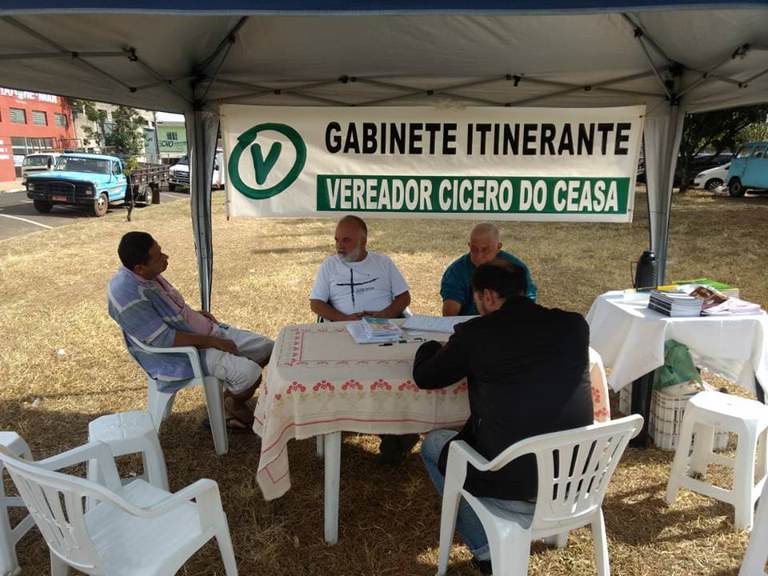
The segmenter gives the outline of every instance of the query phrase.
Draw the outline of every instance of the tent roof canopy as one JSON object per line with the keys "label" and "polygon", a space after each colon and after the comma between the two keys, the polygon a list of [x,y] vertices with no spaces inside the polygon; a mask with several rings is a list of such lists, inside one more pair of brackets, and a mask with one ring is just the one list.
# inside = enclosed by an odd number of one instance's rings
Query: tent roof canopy
{"label": "tent roof canopy", "polygon": [[397,105],[606,106],[645,103],[652,112],[666,102],[680,103],[692,111],[762,102],[768,93],[768,6],[763,2],[677,2],[671,6],[656,0],[640,2],[480,1],[336,1],[328,7],[311,0],[263,1],[257,8],[232,0],[221,2],[155,2],[128,0],[118,8],[95,1],[6,1],[0,13],[0,85],[179,113],[198,104],[223,102],[260,105],[337,106]]}

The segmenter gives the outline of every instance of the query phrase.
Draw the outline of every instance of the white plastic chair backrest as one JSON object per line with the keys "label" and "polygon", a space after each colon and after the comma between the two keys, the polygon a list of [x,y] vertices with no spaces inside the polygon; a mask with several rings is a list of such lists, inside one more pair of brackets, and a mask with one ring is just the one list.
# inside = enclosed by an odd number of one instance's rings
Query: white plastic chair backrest
{"label": "white plastic chair backrest", "polygon": [[529,453],[536,455],[538,470],[538,488],[537,503],[530,530],[556,533],[569,526],[579,527],[589,522],[589,518],[601,507],[609,481],[629,441],[642,427],[643,418],[638,415],[632,415],[618,420],[537,436],[518,442],[494,459],[491,469],[499,469],[513,459]]}
{"label": "white plastic chair backrest", "polygon": [[85,516],[85,498],[91,498],[92,502],[103,501],[110,501],[119,505],[120,498],[103,486],[87,480],[59,472],[47,470],[35,463],[20,460],[0,445],[0,457],[8,471],[29,511],[52,552],[62,559],[68,564],[88,574],[105,574],[103,566],[97,554],[86,528]]}

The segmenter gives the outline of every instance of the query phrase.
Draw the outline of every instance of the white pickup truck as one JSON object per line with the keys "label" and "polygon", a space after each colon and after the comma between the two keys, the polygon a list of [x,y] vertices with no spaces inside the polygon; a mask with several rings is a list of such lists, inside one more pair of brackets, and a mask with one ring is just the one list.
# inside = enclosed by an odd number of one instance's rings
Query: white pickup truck
{"label": "white pickup truck", "polygon": [[[173,191],[177,188],[189,191],[189,157],[186,155],[180,158],[169,170],[169,178],[168,187],[169,191]],[[217,149],[215,157],[212,179],[212,189],[220,189],[224,187],[225,183],[225,169],[222,149]]]}

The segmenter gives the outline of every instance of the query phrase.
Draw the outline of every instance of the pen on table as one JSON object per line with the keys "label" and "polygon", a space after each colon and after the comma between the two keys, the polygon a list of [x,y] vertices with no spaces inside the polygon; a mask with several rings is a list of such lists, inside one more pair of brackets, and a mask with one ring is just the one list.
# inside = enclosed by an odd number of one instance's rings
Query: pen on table
{"label": "pen on table", "polygon": [[379,344],[379,346],[390,346],[394,344],[395,343],[406,343],[420,341],[420,342],[426,340],[423,338],[415,338],[408,340],[403,339],[395,342],[391,342],[383,343]]}

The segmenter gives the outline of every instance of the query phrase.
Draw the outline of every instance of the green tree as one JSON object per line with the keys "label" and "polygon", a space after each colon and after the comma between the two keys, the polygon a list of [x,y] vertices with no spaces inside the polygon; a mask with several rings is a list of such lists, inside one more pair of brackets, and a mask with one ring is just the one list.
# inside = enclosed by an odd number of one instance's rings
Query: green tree
{"label": "green tree", "polygon": [[80,99],[71,99],[70,104],[74,111],[84,114],[87,119],[96,125],[96,127],[84,126],[82,130],[85,136],[83,143],[84,146],[88,147],[92,145],[98,148],[103,148],[105,141],[106,126],[108,122],[108,115],[107,110],[97,109],[94,102]]}
{"label": "green tree", "polygon": [[75,99],[70,101],[71,105],[75,110],[82,111],[86,118],[95,124],[95,127],[84,127],[83,132],[86,137],[84,143],[87,147],[92,144],[99,148],[106,148],[112,153],[127,159],[140,154],[143,148],[143,132],[144,120],[134,107],[118,106],[112,111],[112,119],[110,123],[107,110],[97,109],[92,101]]}
{"label": "green tree", "polygon": [[144,120],[138,112],[133,108],[122,106],[118,106],[113,112],[113,127],[111,132],[106,135],[106,142],[107,146],[112,147],[117,155],[126,158],[140,155],[143,148],[143,132]]}
{"label": "green tree", "polygon": [[768,122],[763,122],[759,123],[751,124],[739,132],[738,146],[742,145],[748,142],[760,141],[764,141],[768,140]]}
{"label": "green tree", "polygon": [[680,176],[681,181],[680,192],[686,191],[688,187],[688,181],[696,174],[692,174],[691,162],[695,157],[703,152],[708,151],[718,154],[728,150],[735,153],[740,145],[747,141],[751,141],[750,130],[754,132],[764,125],[768,115],[768,105],[754,106],[719,110],[687,115],[685,121],[678,160],[678,166],[676,171]]}

